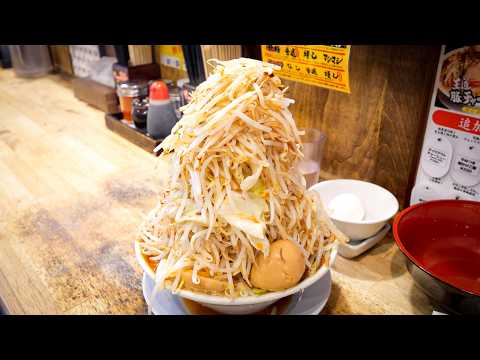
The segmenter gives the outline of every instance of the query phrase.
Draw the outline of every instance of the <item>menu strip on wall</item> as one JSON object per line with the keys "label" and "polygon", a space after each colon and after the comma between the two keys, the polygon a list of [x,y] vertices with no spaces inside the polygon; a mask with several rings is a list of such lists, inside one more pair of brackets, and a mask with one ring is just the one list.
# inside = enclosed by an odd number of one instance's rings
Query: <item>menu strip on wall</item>
{"label": "menu strip on wall", "polygon": [[279,77],[311,85],[313,85],[343,92],[350,93],[349,78],[349,69],[350,45],[261,45],[263,62],[264,61],[281,66],[281,70],[275,72]]}

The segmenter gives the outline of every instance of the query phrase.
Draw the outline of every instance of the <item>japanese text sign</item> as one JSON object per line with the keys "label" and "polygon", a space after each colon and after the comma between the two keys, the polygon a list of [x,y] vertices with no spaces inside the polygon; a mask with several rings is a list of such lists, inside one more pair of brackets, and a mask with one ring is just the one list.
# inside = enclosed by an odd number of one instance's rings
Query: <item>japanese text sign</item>
{"label": "japanese text sign", "polygon": [[436,110],[433,114],[432,118],[434,123],[437,125],[446,127],[451,129],[463,131],[473,134],[480,134],[480,119],[469,116],[446,111],[444,110]]}
{"label": "japanese text sign", "polygon": [[349,78],[349,67],[350,45],[262,45],[262,57],[263,61],[279,65],[282,69],[275,72],[279,77],[311,85],[315,85],[329,89],[350,93]]}

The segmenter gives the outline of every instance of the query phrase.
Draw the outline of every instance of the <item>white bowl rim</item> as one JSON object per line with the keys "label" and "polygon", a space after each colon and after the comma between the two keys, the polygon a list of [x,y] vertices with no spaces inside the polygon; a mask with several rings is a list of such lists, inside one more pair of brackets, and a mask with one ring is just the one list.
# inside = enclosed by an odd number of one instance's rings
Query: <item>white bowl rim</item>
{"label": "white bowl rim", "polygon": [[361,225],[363,224],[368,225],[375,224],[388,221],[398,212],[399,208],[399,203],[397,199],[391,192],[379,185],[375,184],[371,182],[354,179],[334,179],[332,180],[328,180],[322,181],[311,186],[308,190],[316,191],[324,185],[331,184],[337,182],[354,182],[366,184],[373,187],[382,192],[386,193],[388,197],[390,197],[394,204],[394,211],[390,212],[386,215],[380,218],[372,219],[368,220],[352,221],[346,221],[342,219],[335,218],[334,216],[330,216],[330,218],[341,223]]}
{"label": "white bowl rim", "polygon": [[[180,290],[174,294],[197,302],[215,305],[231,305],[236,306],[257,304],[267,302],[273,302],[279,299],[293,294],[310,286],[328,273],[334,262],[337,254],[338,242],[336,242],[334,247],[331,250],[328,267],[325,265],[318,269],[315,274],[305,279],[293,287],[282,291],[269,292],[265,294],[256,296],[250,296],[233,298],[231,299],[223,296],[210,295],[198,293],[186,290]],[[141,253],[140,245],[138,239],[135,242],[135,252],[137,260],[144,272],[151,278],[155,280],[155,272],[149,267]]]}

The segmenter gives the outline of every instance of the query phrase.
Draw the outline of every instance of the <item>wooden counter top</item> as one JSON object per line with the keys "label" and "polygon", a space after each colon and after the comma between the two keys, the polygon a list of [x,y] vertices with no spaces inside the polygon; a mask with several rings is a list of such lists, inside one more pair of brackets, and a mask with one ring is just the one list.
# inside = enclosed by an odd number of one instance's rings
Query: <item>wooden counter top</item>
{"label": "wooden counter top", "polygon": [[[146,308],[141,289],[141,270],[135,261],[133,240],[143,215],[156,203],[157,183],[163,171],[155,157],[111,132],[104,126],[104,114],[75,99],[69,83],[54,75],[39,79],[29,80],[16,78],[11,71],[0,70],[0,303],[7,313],[16,314],[145,314]],[[333,274],[332,295],[323,313],[330,314],[432,314],[432,308],[427,299],[413,283],[400,254],[389,236],[368,253],[352,261],[338,257]]]}

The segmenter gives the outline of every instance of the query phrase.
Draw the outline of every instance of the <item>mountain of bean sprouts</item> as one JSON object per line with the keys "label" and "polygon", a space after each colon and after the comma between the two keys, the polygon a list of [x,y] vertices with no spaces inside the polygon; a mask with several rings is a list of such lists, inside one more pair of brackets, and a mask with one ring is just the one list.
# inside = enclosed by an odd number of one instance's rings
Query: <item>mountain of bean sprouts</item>
{"label": "mountain of bean sprouts", "polygon": [[304,276],[310,276],[323,265],[336,241],[346,241],[345,236],[336,229],[324,211],[321,199],[313,192],[307,192],[304,179],[294,166],[302,157],[301,135],[288,108],[294,101],[284,96],[286,89],[274,72],[278,66],[251,59],[242,58],[228,61],[209,60],[215,72],[192,93],[192,101],[181,109],[183,116],[174,127],[171,133],[159,146],[163,151],[160,157],[170,163],[169,177],[161,192],[158,204],[148,215],[141,227],[138,238],[144,255],[156,264],[156,289],[169,289],[174,293],[183,287],[182,273],[190,275],[192,284],[198,284],[203,277],[222,281],[227,284],[223,293],[215,295],[234,297],[257,294],[249,280],[250,271],[259,252],[268,257],[270,245],[278,239],[287,239],[296,245],[303,253],[307,271]]}

